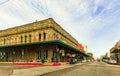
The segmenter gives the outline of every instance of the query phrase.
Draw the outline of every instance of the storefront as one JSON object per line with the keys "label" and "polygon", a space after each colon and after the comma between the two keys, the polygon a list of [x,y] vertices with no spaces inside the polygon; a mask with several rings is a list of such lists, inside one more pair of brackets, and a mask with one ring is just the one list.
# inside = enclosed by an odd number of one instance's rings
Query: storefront
{"label": "storefront", "polygon": [[119,65],[120,63],[120,48],[113,47],[110,51],[110,56],[111,54],[110,58],[113,60],[116,60]]}
{"label": "storefront", "polygon": [[48,18],[48,19],[40,21],[38,21],[31,23],[16,27],[12,28],[9,28],[4,30],[0,30],[0,61],[3,62],[64,62],[69,61],[70,58],[73,57],[78,59],[78,61],[82,59],[87,56],[84,52],[83,52],[77,47],[78,41],[74,38],[67,32],[58,24],[51,18]]}
{"label": "storefront", "polygon": [[57,40],[52,40],[52,41],[36,42],[37,43],[22,44],[5,46],[1,46],[0,49],[0,61],[4,62],[8,61],[6,62],[39,62],[40,60],[40,63],[43,59],[46,62],[66,62],[70,59],[68,58],[75,57],[79,60],[82,59],[80,58],[84,56],[85,58],[87,55],[79,50],[72,47],[68,45],[61,41]]}

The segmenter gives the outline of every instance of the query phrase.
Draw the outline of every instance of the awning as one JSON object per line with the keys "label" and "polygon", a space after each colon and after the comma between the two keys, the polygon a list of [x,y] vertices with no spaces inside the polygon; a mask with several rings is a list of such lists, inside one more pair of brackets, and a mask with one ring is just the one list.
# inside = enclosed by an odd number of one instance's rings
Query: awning
{"label": "awning", "polygon": [[118,53],[116,52],[120,51],[120,49],[115,47],[114,47],[110,49],[110,53]]}
{"label": "awning", "polygon": [[116,48],[117,47],[113,47],[110,49],[110,53],[113,53]]}
{"label": "awning", "polygon": [[75,48],[59,40],[52,40],[50,41],[37,42],[34,42],[30,43],[18,44],[12,45],[0,46],[0,49],[8,48],[13,47],[28,46],[33,45],[38,45],[51,44],[56,44],[64,47],[74,51],[78,53],[82,54],[87,57],[89,57],[89,55],[84,53],[82,50],[78,49]]}

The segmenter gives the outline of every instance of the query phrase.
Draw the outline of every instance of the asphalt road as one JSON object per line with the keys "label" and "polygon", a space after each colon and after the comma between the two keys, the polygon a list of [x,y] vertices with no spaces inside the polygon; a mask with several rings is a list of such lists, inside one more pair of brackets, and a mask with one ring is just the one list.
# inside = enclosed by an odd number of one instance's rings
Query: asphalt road
{"label": "asphalt road", "polygon": [[[20,67],[16,66],[13,67],[9,66],[0,66],[0,76],[8,76],[12,73],[12,69],[16,69],[17,67],[16,73],[14,73],[13,75],[14,76],[14,75],[15,74],[15,76],[116,76],[120,76],[120,65],[114,65],[108,64],[101,62],[94,62],[90,63],[86,63],[84,64],[80,63],[73,65],[75,64],[71,65],[67,65],[56,67],[58,66],[54,67],[53,66],[37,67],[33,68],[31,67],[30,69],[26,67],[22,67],[22,68],[19,66]],[[40,72],[44,71],[53,70],[51,69],[55,69],[55,71],[47,72],[46,74],[42,74],[40,75]],[[60,69],[56,70],[58,68],[63,68],[61,67],[67,67],[59,70]],[[27,73],[30,72],[30,74],[31,75],[26,74],[26,72]],[[25,74],[23,74],[21,75],[21,73],[25,73]],[[34,75],[32,74],[31,73],[35,73]],[[70,67],[69,67],[66,66],[72,66]],[[27,69],[24,69],[25,68]],[[49,69],[46,69],[47,68]]]}
{"label": "asphalt road", "polygon": [[120,65],[113,65],[101,62],[91,62],[93,63],[82,64],[84,65],[79,65],[79,64],[69,68],[67,68],[60,70],[56,71],[41,75],[39,76],[120,76]]}
{"label": "asphalt road", "polygon": [[79,67],[79,68],[73,70],[65,73],[59,76],[120,76],[120,65],[114,65],[108,64],[101,62],[94,62],[86,65],[80,66]]}

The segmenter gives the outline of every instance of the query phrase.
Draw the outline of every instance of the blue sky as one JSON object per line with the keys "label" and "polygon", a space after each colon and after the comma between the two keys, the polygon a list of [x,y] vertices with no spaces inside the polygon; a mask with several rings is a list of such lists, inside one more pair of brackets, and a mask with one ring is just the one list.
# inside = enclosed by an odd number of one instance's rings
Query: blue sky
{"label": "blue sky", "polygon": [[76,39],[78,40],[78,42],[86,44],[88,47],[88,51],[93,53],[96,56],[104,55],[107,51],[108,53],[111,47],[112,48],[119,39],[120,41],[120,0],[75,0],[77,1],[73,0],[0,0],[0,30],[21,25],[28,23],[34,22],[34,21],[38,20],[38,21],[46,19],[50,17],[51,18],[52,18],[59,24]]}

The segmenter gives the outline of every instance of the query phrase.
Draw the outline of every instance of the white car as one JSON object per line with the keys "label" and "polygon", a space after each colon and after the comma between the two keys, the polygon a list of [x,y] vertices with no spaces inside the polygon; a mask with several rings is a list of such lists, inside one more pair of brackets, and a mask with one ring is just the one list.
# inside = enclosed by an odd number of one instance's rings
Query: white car
{"label": "white car", "polygon": [[110,60],[109,63],[117,63],[117,61],[115,60]]}
{"label": "white car", "polygon": [[82,60],[83,63],[88,61],[86,60]]}

